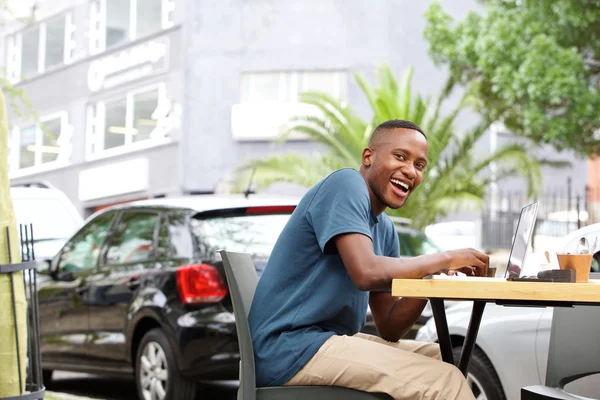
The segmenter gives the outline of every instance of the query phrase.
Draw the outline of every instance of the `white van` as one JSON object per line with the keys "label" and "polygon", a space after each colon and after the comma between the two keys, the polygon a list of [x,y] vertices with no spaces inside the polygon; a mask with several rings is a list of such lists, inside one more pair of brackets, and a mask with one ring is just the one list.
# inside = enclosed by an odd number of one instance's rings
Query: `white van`
{"label": "white van", "polygon": [[35,256],[37,261],[47,260],[53,258],[63,245],[67,239],[83,226],[83,219],[73,204],[63,192],[45,183],[12,185],[10,191],[18,228],[18,224],[32,224]]}

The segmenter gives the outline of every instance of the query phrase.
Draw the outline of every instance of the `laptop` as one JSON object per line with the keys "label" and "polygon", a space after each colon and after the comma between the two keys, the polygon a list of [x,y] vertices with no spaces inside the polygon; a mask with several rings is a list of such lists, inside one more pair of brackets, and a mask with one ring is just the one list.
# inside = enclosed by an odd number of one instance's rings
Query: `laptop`
{"label": "laptop", "polygon": [[535,276],[522,276],[523,269],[528,247],[532,236],[537,218],[538,206],[539,202],[535,202],[522,207],[512,243],[504,278],[472,277],[459,274],[451,276],[443,275],[435,275],[430,278],[435,279],[455,279],[482,280],[486,281],[493,280],[498,280],[503,281],[507,280],[516,281],[546,281]]}
{"label": "laptop", "polygon": [[505,274],[505,278],[509,280],[538,280],[538,277],[524,277],[522,273],[529,243],[533,234],[534,229],[537,217],[538,206],[538,202],[534,202],[522,208],[513,240]]}

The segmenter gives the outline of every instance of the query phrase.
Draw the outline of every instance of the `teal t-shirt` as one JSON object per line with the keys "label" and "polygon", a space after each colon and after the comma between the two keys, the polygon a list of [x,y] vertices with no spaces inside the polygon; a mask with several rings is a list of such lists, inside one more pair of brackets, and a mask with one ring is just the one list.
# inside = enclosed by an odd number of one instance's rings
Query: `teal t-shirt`
{"label": "teal t-shirt", "polygon": [[306,193],[279,236],[258,284],[249,315],[249,323],[254,349],[257,387],[281,386],[291,379],[312,357],[331,335],[353,335],[361,330],[365,322],[369,293],[360,291],[351,280],[331,239],[342,233],[361,233],[371,238],[376,255],[399,257],[399,242],[393,223],[384,213],[377,217],[372,208],[366,183],[358,171],[351,169],[342,169],[327,176]]}

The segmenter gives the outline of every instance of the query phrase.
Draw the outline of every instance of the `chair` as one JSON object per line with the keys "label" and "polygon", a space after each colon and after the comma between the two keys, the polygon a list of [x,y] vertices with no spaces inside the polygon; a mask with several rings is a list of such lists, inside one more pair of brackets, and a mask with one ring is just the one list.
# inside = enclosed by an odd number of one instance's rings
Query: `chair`
{"label": "chair", "polygon": [[240,388],[238,392],[238,400],[270,400],[275,399],[284,400],[299,399],[322,400],[391,400],[390,395],[379,393],[369,393],[347,388],[328,386],[291,386],[256,388],[254,357],[248,322],[248,315],[258,280],[255,268],[251,258],[248,254],[230,252],[222,250],[220,252],[222,258],[234,311],[240,352]]}
{"label": "chair", "polygon": [[[586,398],[570,394],[564,390],[565,385],[578,379],[587,376],[600,373],[600,346],[598,342],[600,338],[600,306],[576,306],[572,308],[558,307],[554,309],[551,330],[545,385],[528,386],[521,389],[521,400],[581,400]],[[590,278],[600,279],[600,273],[591,273]]]}

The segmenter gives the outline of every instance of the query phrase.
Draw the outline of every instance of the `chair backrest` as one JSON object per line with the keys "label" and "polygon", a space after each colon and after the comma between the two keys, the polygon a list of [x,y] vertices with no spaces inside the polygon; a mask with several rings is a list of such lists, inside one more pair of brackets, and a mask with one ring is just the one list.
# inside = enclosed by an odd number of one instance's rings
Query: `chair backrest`
{"label": "chair backrest", "polygon": [[240,388],[237,397],[246,400],[254,400],[256,388],[254,356],[248,321],[248,316],[258,281],[258,279],[253,261],[248,254],[229,252],[221,249],[220,253],[222,258],[228,284],[234,312],[240,353]]}
{"label": "chair backrest", "polygon": [[[582,377],[595,374],[600,372],[600,306],[576,306],[572,308],[555,307],[553,314],[545,386],[563,389],[566,384]],[[592,273],[589,278],[600,279],[600,273]]]}

